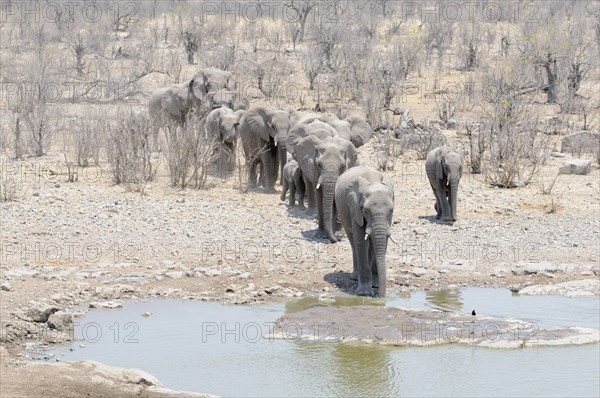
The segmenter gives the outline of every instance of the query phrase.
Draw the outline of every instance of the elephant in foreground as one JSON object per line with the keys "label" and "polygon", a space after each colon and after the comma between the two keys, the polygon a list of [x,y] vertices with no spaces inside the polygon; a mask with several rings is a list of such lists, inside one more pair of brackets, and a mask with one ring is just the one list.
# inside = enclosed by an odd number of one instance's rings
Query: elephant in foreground
{"label": "elephant in foreground", "polygon": [[296,115],[292,110],[282,110],[260,106],[248,110],[240,126],[240,135],[247,164],[250,168],[249,179],[251,185],[257,186],[257,168],[260,163],[262,175],[260,179],[266,191],[275,192],[274,186],[279,174],[283,172],[283,167],[287,161],[287,150],[286,145],[289,130],[295,119]]}
{"label": "elephant in foreground", "polygon": [[365,166],[358,166],[348,170],[339,177],[335,190],[335,202],[339,218],[349,240],[352,249],[353,267],[351,278],[359,281],[355,293],[361,296],[374,296],[373,287],[378,288],[378,297],[385,297],[386,291],[386,267],[385,258],[388,240],[391,234],[391,229],[394,204],[394,195],[393,186],[390,179],[382,173],[372,168]]}
{"label": "elephant in foreground", "polygon": [[337,242],[334,232],[339,224],[336,224],[336,208],[334,203],[335,185],[338,178],[343,172],[352,167],[358,165],[358,155],[354,146],[350,141],[336,136],[327,136],[322,139],[315,135],[308,135],[297,144],[295,150],[295,155],[303,175],[310,203],[311,196],[315,198],[318,217],[318,229],[333,243]]}
{"label": "elephant in foreground", "polygon": [[239,128],[241,120],[246,112],[245,110],[241,110],[235,111],[229,108],[223,106],[213,110],[207,115],[205,124],[206,138],[214,142],[215,148],[215,162],[220,175],[225,176],[227,172],[234,170],[236,157],[236,145],[239,134]]}
{"label": "elephant in foreground", "polygon": [[430,151],[427,156],[425,165],[427,176],[436,199],[435,207],[436,213],[436,218],[445,221],[455,221],[457,210],[457,195],[463,168],[463,154],[462,150],[453,148],[449,146],[444,145]]}
{"label": "elephant in foreground", "polygon": [[285,201],[286,194],[289,189],[289,206],[291,207],[295,206],[296,193],[299,198],[298,204],[300,208],[304,207],[305,184],[303,179],[301,170],[298,164],[295,160],[290,160],[285,165],[283,169],[283,173],[281,178],[282,182],[282,192],[280,197],[281,201]]}

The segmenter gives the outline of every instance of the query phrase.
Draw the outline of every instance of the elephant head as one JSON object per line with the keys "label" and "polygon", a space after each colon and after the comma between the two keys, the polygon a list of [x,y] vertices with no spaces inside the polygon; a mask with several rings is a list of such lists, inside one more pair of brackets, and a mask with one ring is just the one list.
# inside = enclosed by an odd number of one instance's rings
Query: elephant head
{"label": "elephant head", "polygon": [[359,282],[356,292],[359,295],[373,295],[372,286],[379,287],[379,297],[384,297],[386,292],[386,268],[385,257],[388,239],[391,235],[391,231],[394,203],[394,195],[392,182],[389,178],[380,172],[369,167],[360,166],[349,170],[340,177],[336,191],[336,204],[340,210],[340,217],[348,236],[352,238],[353,260],[354,267],[353,274]]}
{"label": "elephant head", "polygon": [[333,225],[335,218],[334,197],[336,180],[344,171],[358,164],[358,157],[355,147],[351,142],[336,136],[328,136],[322,139],[315,135],[308,135],[296,145],[296,158],[301,168],[303,175],[314,185],[317,201],[317,210],[319,217],[319,229],[323,230],[331,242],[336,242]]}
{"label": "elephant head", "polygon": [[209,137],[214,139],[220,143],[227,143],[232,144],[237,140],[239,133],[239,128],[240,122],[245,113],[245,110],[235,111],[231,109],[223,106],[222,107],[212,110],[208,115],[206,119],[206,131]]}
{"label": "elephant head", "polygon": [[265,176],[265,188],[274,190],[273,186],[287,161],[287,140],[290,127],[293,123],[296,114],[290,110],[283,110],[259,106],[251,109],[246,113],[241,129],[242,140],[251,142],[244,142],[244,148],[249,158],[259,153],[263,164],[263,172]]}
{"label": "elephant head", "polygon": [[204,98],[205,95],[210,92],[216,92],[220,90],[226,90],[235,92],[237,88],[237,84],[231,72],[225,71],[215,68],[206,68],[199,71],[194,77],[195,82],[193,87],[194,93],[197,98]]}
{"label": "elephant head", "polygon": [[434,149],[427,154],[426,165],[426,170],[428,177],[436,198],[436,204],[437,218],[441,217],[443,221],[456,221],[457,197],[458,190],[463,168],[463,153],[461,149],[455,149],[445,145]]}

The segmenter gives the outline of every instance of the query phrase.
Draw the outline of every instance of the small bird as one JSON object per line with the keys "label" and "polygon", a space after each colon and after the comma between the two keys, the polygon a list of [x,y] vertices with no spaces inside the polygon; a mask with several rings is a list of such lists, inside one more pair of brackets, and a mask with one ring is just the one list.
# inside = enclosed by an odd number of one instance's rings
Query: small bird
{"label": "small bird", "polygon": [[475,310],[472,310],[472,311],[471,315],[474,316],[476,316],[476,314]]}

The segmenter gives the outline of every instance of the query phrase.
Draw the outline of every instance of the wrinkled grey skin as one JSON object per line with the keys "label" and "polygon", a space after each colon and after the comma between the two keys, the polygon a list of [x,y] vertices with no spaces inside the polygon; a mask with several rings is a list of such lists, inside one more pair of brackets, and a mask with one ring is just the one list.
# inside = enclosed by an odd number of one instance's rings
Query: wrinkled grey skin
{"label": "wrinkled grey skin", "polygon": [[149,114],[152,127],[152,134],[155,145],[157,141],[159,130],[166,127],[173,126],[183,127],[188,119],[194,114],[200,119],[213,109],[225,105],[235,110],[247,108],[247,102],[238,98],[235,92],[237,84],[231,73],[214,68],[206,68],[197,73],[189,82],[175,84],[155,90],[149,100]]}
{"label": "wrinkled grey skin", "polygon": [[[322,130],[332,131],[331,135],[335,135],[350,141],[358,148],[368,142],[372,136],[373,130],[365,120],[357,116],[350,116],[345,119],[341,120],[336,116],[328,113],[324,114],[320,113],[307,113],[300,118],[292,129],[296,130],[303,125],[309,125],[320,126]],[[294,135],[290,130],[290,134],[297,138],[288,139],[288,148],[293,155],[295,146],[299,140],[297,137],[303,137],[307,135],[301,131],[294,131]]]}
{"label": "wrinkled grey skin", "polygon": [[349,141],[336,136],[327,136],[322,139],[315,135],[307,135],[295,146],[295,155],[304,178],[310,204],[310,198],[315,196],[318,221],[319,234],[323,234],[333,243],[338,242],[333,232],[340,227],[336,223],[336,209],[334,204],[335,186],[338,177],[346,170],[358,164],[358,156],[354,145]]}
{"label": "wrinkled grey skin", "polygon": [[282,176],[282,192],[280,197],[281,201],[285,201],[287,191],[289,190],[289,206],[294,208],[296,194],[298,194],[298,204],[300,208],[304,208],[305,183],[303,179],[301,170],[298,164],[295,160],[290,160],[284,165]]}
{"label": "wrinkled grey skin", "polygon": [[250,167],[249,181],[252,186],[257,186],[257,168],[260,163],[262,176],[260,180],[266,191],[275,192],[274,185],[287,160],[287,151],[286,144],[289,130],[295,116],[292,111],[259,106],[248,110],[240,126],[240,135],[247,163]]}
{"label": "wrinkled grey skin", "polygon": [[388,239],[391,234],[394,200],[393,186],[390,179],[382,173],[372,168],[365,166],[358,166],[348,170],[339,177],[335,190],[335,199],[338,215],[351,245],[353,256],[353,271],[350,277],[359,282],[354,294],[362,296],[374,296],[373,286],[378,288],[378,297],[385,297],[386,291],[386,266],[385,259]]}
{"label": "wrinkled grey skin", "polygon": [[434,149],[428,153],[425,165],[428,178],[436,199],[435,207],[436,213],[436,218],[445,221],[455,221],[457,213],[457,195],[463,168],[463,154],[461,149],[456,150],[449,146],[445,145]]}
{"label": "wrinkled grey skin", "polygon": [[242,110],[235,111],[223,106],[213,110],[207,115],[205,124],[206,138],[215,142],[216,164],[219,171],[222,175],[228,171],[234,170],[236,155],[236,145],[239,134],[239,129],[240,123],[246,111]]}

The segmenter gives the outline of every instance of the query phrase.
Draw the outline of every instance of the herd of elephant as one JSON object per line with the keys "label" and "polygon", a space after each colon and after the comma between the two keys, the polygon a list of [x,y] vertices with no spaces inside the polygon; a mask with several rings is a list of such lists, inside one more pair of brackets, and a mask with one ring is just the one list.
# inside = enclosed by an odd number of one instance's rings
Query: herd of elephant
{"label": "herd of elephant", "polygon": [[[196,113],[204,122],[200,124],[205,135],[214,141],[228,163],[235,162],[236,144],[240,140],[248,168],[250,185],[263,188],[265,192],[276,193],[275,185],[279,177],[283,188],[280,198],[284,201],[289,190],[289,206],[295,206],[297,196],[300,208],[304,208],[304,198],[307,198],[309,212],[316,212],[318,219],[318,236],[337,243],[335,233],[343,227],[351,246],[353,255],[353,269],[350,278],[359,281],[355,293],[362,296],[374,296],[375,288],[379,297],[385,297],[386,273],[385,255],[391,232],[394,203],[394,189],[390,178],[376,169],[359,164],[357,149],[367,143],[374,132],[365,120],[357,116],[340,119],[336,115],[310,112],[301,115],[291,108],[282,109],[264,106],[249,107],[247,102],[238,98],[235,80],[230,72],[212,68],[200,70],[189,82],[159,89],[150,98],[149,109],[154,138],[158,137],[158,130],[170,123],[183,126],[190,115]],[[455,221],[458,187],[462,172],[462,152],[446,145],[430,151],[426,160],[426,172],[435,196],[436,218],[446,221]]]}

